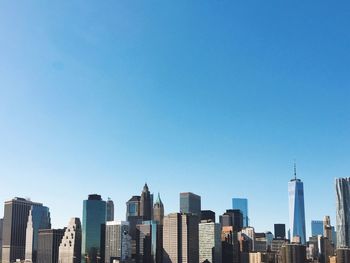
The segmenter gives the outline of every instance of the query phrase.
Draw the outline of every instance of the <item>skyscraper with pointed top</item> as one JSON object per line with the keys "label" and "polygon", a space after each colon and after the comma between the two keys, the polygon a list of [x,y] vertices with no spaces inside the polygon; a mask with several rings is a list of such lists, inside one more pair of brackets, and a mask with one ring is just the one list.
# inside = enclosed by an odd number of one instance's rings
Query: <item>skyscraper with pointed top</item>
{"label": "skyscraper with pointed top", "polygon": [[156,221],[160,224],[162,225],[163,224],[164,212],[164,206],[161,200],[160,196],[159,192],[155,203],[153,207],[153,217],[154,221]]}
{"label": "skyscraper with pointed top", "polygon": [[144,184],[143,190],[141,194],[140,207],[140,216],[142,216],[144,221],[151,220],[152,218],[152,196],[150,193],[147,183]]}
{"label": "skyscraper with pointed top", "polygon": [[304,244],[306,243],[306,236],[305,219],[304,196],[303,182],[297,178],[296,169],[296,164],[294,164],[294,178],[290,180],[288,184],[289,202],[290,231],[291,239],[296,236],[300,237],[301,243]]}

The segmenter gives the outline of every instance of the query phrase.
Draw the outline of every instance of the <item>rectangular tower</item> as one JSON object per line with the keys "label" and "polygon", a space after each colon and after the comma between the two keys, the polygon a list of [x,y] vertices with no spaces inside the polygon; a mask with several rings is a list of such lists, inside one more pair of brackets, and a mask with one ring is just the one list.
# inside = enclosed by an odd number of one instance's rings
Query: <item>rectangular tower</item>
{"label": "rectangular tower", "polygon": [[232,198],[232,208],[234,209],[238,209],[242,212],[243,218],[243,227],[248,227],[249,225],[248,205],[248,199],[244,198]]}
{"label": "rectangular tower", "polygon": [[190,192],[186,192],[184,193],[180,193],[180,213],[190,213],[198,216],[200,220],[201,212],[201,198],[200,196]]}

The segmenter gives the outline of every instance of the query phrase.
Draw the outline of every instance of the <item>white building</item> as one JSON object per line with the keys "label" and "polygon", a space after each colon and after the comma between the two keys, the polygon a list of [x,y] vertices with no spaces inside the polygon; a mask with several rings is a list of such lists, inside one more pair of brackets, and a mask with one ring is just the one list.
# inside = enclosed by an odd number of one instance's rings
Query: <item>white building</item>
{"label": "white building", "polygon": [[60,245],[59,248],[59,254],[58,263],[76,263],[80,262],[81,256],[81,240],[82,236],[81,223],[79,218],[71,218],[70,222],[66,229]]}
{"label": "white building", "polygon": [[199,224],[199,262],[205,262],[206,260],[212,263],[222,263],[222,257],[221,234],[221,228],[220,224],[212,222],[204,222]]}
{"label": "white building", "polygon": [[105,262],[110,263],[112,258],[114,260],[118,260],[121,262],[126,261],[131,258],[131,238],[129,234],[129,222],[123,221],[110,221],[106,223],[105,246]]}

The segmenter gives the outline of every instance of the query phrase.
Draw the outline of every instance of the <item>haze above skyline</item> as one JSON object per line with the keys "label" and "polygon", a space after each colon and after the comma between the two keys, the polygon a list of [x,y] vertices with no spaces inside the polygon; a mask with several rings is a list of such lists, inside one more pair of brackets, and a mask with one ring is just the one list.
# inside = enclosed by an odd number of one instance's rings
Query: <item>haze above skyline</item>
{"label": "haze above skyline", "polygon": [[335,201],[334,178],[349,176],[350,135],[350,91],[349,87],[350,35],[350,3],[314,1],[301,2],[257,1],[180,1],[172,2],[110,1],[98,2],[88,1],[31,2],[1,1],[0,6],[0,148],[1,202],[16,196],[29,197],[50,207],[54,227],[63,227],[73,215],[81,217],[83,200],[92,192],[114,199],[117,219],[125,219],[125,201],[133,195],[140,194],[144,183],[148,183],[151,193],[160,193],[167,213],[179,211],[179,192],[191,191],[202,196],[202,209],[214,210],[219,215],[231,207],[231,197],[248,197],[250,221],[257,231],[272,230],[274,222],[288,224],[288,182],[293,176],[293,160],[297,159],[297,175],[304,183],[307,233],[310,233],[310,221],[330,214],[335,225]]}

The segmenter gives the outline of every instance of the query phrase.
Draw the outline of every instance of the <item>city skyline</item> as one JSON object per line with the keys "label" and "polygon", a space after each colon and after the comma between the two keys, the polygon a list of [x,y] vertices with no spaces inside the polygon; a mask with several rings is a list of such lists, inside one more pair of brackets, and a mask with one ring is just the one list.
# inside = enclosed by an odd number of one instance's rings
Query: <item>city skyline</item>
{"label": "city skyline", "polygon": [[348,118],[350,93],[348,76],[350,56],[349,13],[350,3],[333,4],[311,1],[300,3],[265,2],[197,1],[160,2],[110,1],[98,3],[78,1],[28,2],[0,1],[0,124],[0,170],[1,180],[0,203],[19,195],[44,202],[50,209],[53,227],[64,227],[72,216],[82,218],[82,201],[92,192],[114,201],[116,219],[125,220],[125,203],[133,195],[139,195],[146,181],[154,195],[160,192],[166,214],[179,210],[179,192],[192,192],[201,196],[202,210],[214,210],[218,216],[230,208],[232,197],[248,198],[250,223],[259,231],[273,230],[273,223],[285,223],[288,227],[288,182],[293,175],[293,158],[298,162],[298,177],[304,182],[307,237],[310,233],[310,222],[329,214],[335,223],[335,178],[349,176],[350,166],[350,123]]}

